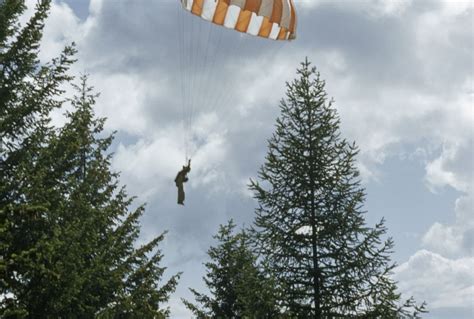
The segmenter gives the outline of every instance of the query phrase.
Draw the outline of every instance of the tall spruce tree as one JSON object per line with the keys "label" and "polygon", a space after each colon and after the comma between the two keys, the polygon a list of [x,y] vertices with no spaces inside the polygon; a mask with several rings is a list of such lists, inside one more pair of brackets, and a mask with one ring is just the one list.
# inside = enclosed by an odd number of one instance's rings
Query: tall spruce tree
{"label": "tall spruce tree", "polygon": [[389,260],[394,246],[391,238],[385,238],[386,230],[383,219],[373,227],[366,226],[363,208],[366,193],[361,186],[355,160],[358,150],[354,143],[350,143],[340,137],[338,116],[324,89],[325,85],[316,69],[306,60],[297,71],[298,78],[287,84],[287,94],[280,104],[281,114],[276,122],[276,131],[268,142],[268,153],[264,164],[259,171],[259,181],[252,181],[250,186],[259,204],[256,213],[254,233],[257,245],[267,260],[270,270],[278,280],[280,291],[280,303],[284,311],[297,318],[387,318],[418,317],[424,310],[424,304],[418,307],[412,298],[400,305],[401,296],[396,291],[396,283],[389,277],[395,265]]}
{"label": "tall spruce tree", "polygon": [[[148,243],[138,248],[133,247],[140,231],[139,218],[145,209],[142,205],[133,211],[128,211],[133,199],[128,197],[124,187],[119,188],[118,174],[111,172],[110,165],[111,155],[106,153],[112,141],[112,136],[101,137],[105,119],[95,119],[92,107],[95,103],[95,96],[86,84],[86,77],[82,77],[80,86],[75,87],[80,94],[70,101],[75,110],[67,114],[68,122],[51,144],[50,159],[56,159],[50,172],[62,172],[62,176],[57,176],[56,181],[60,180],[62,200],[57,210],[61,223],[60,230],[64,251],[58,250],[57,260],[61,262],[61,268],[57,272],[70,273],[77,277],[77,282],[73,287],[71,278],[61,283],[61,290],[53,289],[59,295],[67,295],[60,291],[67,286],[70,293],[76,300],[74,305],[62,308],[68,311],[73,307],[77,308],[70,314],[79,313],[83,308],[82,313],[87,317],[97,314],[104,318],[126,317],[143,318],[163,318],[168,316],[169,310],[162,307],[176,287],[179,275],[174,275],[160,287],[159,285],[165,268],[160,266],[162,256],[157,247],[164,237],[163,233]],[[69,251],[69,264],[64,261]],[[69,317],[70,313],[61,316]]]}
{"label": "tall spruce tree", "polygon": [[257,259],[251,248],[251,243],[248,233],[243,230],[235,235],[235,225],[232,220],[225,225],[220,226],[218,233],[214,238],[218,240],[218,245],[209,249],[208,254],[211,260],[205,264],[208,272],[203,279],[211,294],[210,296],[198,292],[190,288],[199,304],[195,305],[183,299],[184,304],[199,318],[275,318],[279,315],[275,298],[274,281],[261,271],[257,263]]}
{"label": "tall spruce tree", "polygon": [[160,285],[165,268],[160,266],[162,256],[157,247],[165,234],[160,235],[147,244],[136,248],[135,243],[139,235],[139,219],[143,212],[143,206],[130,210],[133,199],[119,186],[118,175],[110,170],[110,155],[106,152],[112,141],[112,136],[103,137],[103,119],[95,119],[92,108],[96,97],[87,86],[85,77],[77,88],[79,94],[70,100],[74,110],[66,114],[67,125],[55,130],[50,124],[50,111],[64,104],[63,92],[60,87],[72,79],[67,73],[75,52],[74,47],[66,47],[60,57],[45,65],[40,64],[37,57],[44,23],[51,1],[39,0],[34,14],[23,29],[18,24],[18,17],[25,11],[24,1],[16,0],[0,1],[0,269],[0,318],[94,318],[163,318],[168,316],[168,309],[163,306],[176,286],[178,274]]}
{"label": "tall spruce tree", "polygon": [[50,133],[48,113],[53,109],[60,106],[62,102],[59,97],[62,92],[60,86],[72,78],[66,72],[73,62],[74,46],[67,46],[60,56],[48,64],[40,65],[38,58],[39,46],[46,17],[50,6],[50,0],[38,1],[35,12],[26,25],[22,28],[18,23],[18,18],[26,8],[22,0],[5,0],[0,2],[0,295],[2,299],[0,306],[0,317],[27,315],[24,303],[12,291],[26,282],[25,273],[30,273],[32,268],[44,268],[39,252],[34,248],[45,228],[44,212],[45,208],[44,204],[33,203],[28,201],[23,191],[29,184],[27,170],[45,144]]}
{"label": "tall spruce tree", "polygon": [[[70,101],[75,110],[66,114],[68,122],[57,133],[50,131],[48,142],[29,165],[23,168],[29,186],[20,188],[33,220],[17,230],[15,220],[11,221],[5,231],[6,235],[18,237],[16,243],[24,237],[23,245],[15,245],[16,253],[6,254],[5,302],[0,310],[2,317],[24,316],[29,317],[47,317],[152,318],[166,318],[170,310],[162,307],[176,287],[179,275],[173,276],[160,287],[159,283],[166,268],[159,266],[162,256],[157,247],[163,238],[164,233],[139,248],[134,248],[134,244],[139,235],[139,219],[143,212],[143,205],[132,211],[128,211],[133,199],[128,197],[124,188],[118,188],[118,175],[110,171],[111,154],[106,154],[113,137],[101,137],[104,119],[94,119],[92,107],[96,102],[83,77],[81,87],[76,87],[80,94]],[[14,217],[18,212],[9,205],[4,209],[8,215]]]}

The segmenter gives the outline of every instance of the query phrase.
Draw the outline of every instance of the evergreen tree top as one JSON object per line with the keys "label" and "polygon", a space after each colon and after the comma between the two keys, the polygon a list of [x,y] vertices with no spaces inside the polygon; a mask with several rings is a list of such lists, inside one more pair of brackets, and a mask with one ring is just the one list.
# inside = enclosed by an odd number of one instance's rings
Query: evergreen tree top
{"label": "evergreen tree top", "polygon": [[358,149],[355,143],[350,143],[340,135],[340,119],[325,90],[325,84],[316,68],[306,59],[297,71],[297,78],[287,85],[286,97],[280,103],[280,115],[277,119],[275,131],[268,142],[268,153],[258,175],[258,181],[251,180],[250,188],[258,202],[253,232],[258,248],[272,274],[278,279],[281,305],[287,314],[299,318],[364,317],[379,317],[394,318],[409,313],[415,315],[424,308],[416,306],[412,299],[402,307],[398,306],[401,296],[396,293],[396,283],[389,277],[395,265],[390,259],[393,248],[392,238],[386,238],[386,229],[383,219],[373,227],[366,226],[364,206],[365,191],[361,185],[356,164]]}

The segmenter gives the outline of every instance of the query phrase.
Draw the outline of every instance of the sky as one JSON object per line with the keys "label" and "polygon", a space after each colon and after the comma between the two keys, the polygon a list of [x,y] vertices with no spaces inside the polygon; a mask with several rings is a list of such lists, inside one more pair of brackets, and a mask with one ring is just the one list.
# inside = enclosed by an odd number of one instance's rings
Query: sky
{"label": "sky", "polygon": [[[256,204],[247,186],[263,163],[268,139],[273,131],[279,102],[285,95],[285,83],[295,78],[295,70],[306,57],[317,67],[340,116],[342,137],[356,142],[360,149],[357,163],[367,195],[365,206],[367,223],[371,226],[383,217],[396,246],[393,259],[398,265],[394,274],[402,293],[428,303],[430,311],[426,318],[451,319],[473,318],[474,312],[474,209],[473,178],[474,164],[473,58],[474,34],[473,3],[467,0],[295,0],[298,19],[297,40],[285,44],[250,37],[212,25],[183,11],[177,0],[54,0],[42,42],[40,58],[45,63],[57,55],[65,45],[74,41],[79,51],[72,72],[90,74],[90,83],[100,95],[95,110],[98,116],[107,117],[106,132],[117,131],[113,148],[113,169],[122,173],[120,180],[137,199],[136,204],[147,203],[140,241],[146,241],[167,230],[168,234],[161,246],[167,277],[183,270],[179,285],[169,304],[172,318],[191,318],[180,299],[192,299],[188,287],[206,291],[201,278],[205,273],[206,253],[219,226],[231,218],[240,226],[252,224]],[[185,160],[186,149],[193,160],[185,207],[176,206],[176,188],[172,180]],[[65,123],[62,110],[54,113],[54,123],[59,126]],[[29,10],[22,21],[29,15],[36,0],[28,0]]]}

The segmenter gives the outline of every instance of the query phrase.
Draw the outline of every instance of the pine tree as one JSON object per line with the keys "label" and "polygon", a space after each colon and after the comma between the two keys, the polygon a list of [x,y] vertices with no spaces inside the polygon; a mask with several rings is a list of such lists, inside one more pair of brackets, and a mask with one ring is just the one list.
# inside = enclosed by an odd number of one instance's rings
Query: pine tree
{"label": "pine tree", "polygon": [[[118,175],[110,171],[111,154],[105,154],[112,141],[112,136],[101,138],[105,119],[95,119],[92,108],[96,97],[86,85],[85,76],[77,89],[81,94],[70,101],[75,110],[66,114],[68,123],[55,134],[50,134],[48,143],[26,170],[29,186],[22,189],[40,227],[29,228],[29,224],[21,230],[24,236],[33,231],[39,234],[27,241],[17,263],[8,270],[15,273],[6,278],[6,286],[9,296],[5,303],[11,305],[2,310],[5,317],[19,313],[29,317],[48,316],[52,317],[149,318],[166,318],[170,310],[162,307],[176,287],[179,275],[172,276],[162,287],[157,286],[166,268],[159,266],[162,256],[157,247],[164,237],[164,233],[141,247],[134,249],[134,244],[139,235],[139,219],[145,208],[141,206],[129,213],[133,199],[127,196],[125,189],[118,186]],[[14,211],[10,214],[14,216],[18,212]]]}
{"label": "pine tree", "polygon": [[231,220],[225,225],[221,225],[218,233],[214,238],[218,240],[218,245],[209,249],[208,254],[211,260],[206,263],[207,273],[203,280],[210,291],[211,296],[200,293],[190,288],[198,304],[197,306],[183,299],[186,306],[199,318],[276,318],[278,314],[274,294],[274,284],[271,278],[266,277],[257,264],[257,259],[251,248],[249,235],[244,230],[234,235],[236,225]]}
{"label": "pine tree", "polygon": [[73,79],[68,74],[68,68],[74,61],[75,46],[66,47],[60,57],[47,64],[40,64],[38,57],[39,44],[50,5],[48,0],[38,1],[35,13],[25,27],[18,26],[18,18],[25,10],[24,1],[16,0],[0,1],[0,271],[0,318],[38,317],[61,318],[163,318],[169,315],[168,309],[163,306],[176,286],[179,275],[172,276],[168,281],[161,283],[165,268],[160,266],[162,256],[157,247],[164,237],[163,233],[143,246],[135,248],[140,229],[139,220],[144,210],[143,206],[130,210],[133,200],[119,184],[118,175],[110,170],[110,155],[106,152],[112,141],[112,136],[103,137],[104,119],[96,119],[92,109],[96,97],[87,86],[85,77],[77,88],[79,95],[70,100],[74,110],[66,114],[67,124],[58,130],[50,125],[50,110],[63,106],[65,99],[61,86]]}
{"label": "pine tree", "polygon": [[389,260],[394,246],[391,238],[384,239],[386,232],[383,219],[373,227],[366,226],[363,208],[365,193],[361,186],[355,160],[358,150],[354,143],[350,143],[340,137],[338,116],[324,89],[325,85],[316,69],[306,60],[298,71],[298,78],[287,84],[287,93],[280,106],[281,114],[276,122],[276,131],[268,142],[268,153],[264,164],[259,171],[259,181],[251,181],[250,187],[259,203],[256,213],[254,236],[272,272],[278,280],[281,292],[280,305],[294,318],[397,318],[405,316],[417,317],[420,311],[424,311],[424,305],[417,307],[412,298],[399,307],[400,295],[396,293],[396,283],[389,277],[395,265]]}
{"label": "pine tree", "polygon": [[[89,284],[86,288],[90,294],[96,291],[97,280],[107,266],[108,272],[103,279],[104,288],[108,288],[110,279],[120,278],[119,284],[111,290],[112,299],[102,303],[101,307],[107,306],[100,312],[102,317],[166,318],[169,314],[169,310],[161,306],[169,300],[170,295],[175,289],[179,278],[179,274],[173,276],[161,286],[158,285],[166,268],[160,266],[162,255],[157,246],[164,238],[164,233],[138,248],[133,246],[140,232],[139,218],[144,210],[143,205],[131,212],[127,211],[134,198],[128,198],[124,187],[118,189],[118,174],[109,172],[111,155],[103,155],[113,141],[111,136],[102,139],[97,137],[102,134],[104,119],[94,120],[92,107],[95,103],[94,95],[88,93],[92,90],[86,86],[86,78],[82,77],[82,85],[78,89],[81,95],[72,101],[77,111],[70,115],[73,135],[68,134],[68,126],[63,131],[63,140],[67,143],[73,140],[77,140],[75,164],[71,166],[81,170],[72,173],[81,176],[78,188],[68,187],[76,190],[80,205],[84,204],[92,210],[90,223],[80,222],[86,232],[95,236],[87,246],[89,251],[85,256],[101,252],[106,259],[97,258],[95,272],[91,274]],[[74,137],[74,132],[80,133]],[[73,194],[69,198],[76,198]],[[91,269],[87,265],[86,270]]]}
{"label": "pine tree", "polygon": [[0,295],[2,299],[0,306],[0,316],[24,316],[27,312],[19,297],[12,292],[27,280],[22,274],[40,266],[38,253],[33,247],[39,238],[44,236],[45,223],[44,216],[46,202],[41,204],[28,202],[22,190],[30,185],[27,172],[45,143],[50,133],[48,113],[53,109],[60,106],[61,85],[71,79],[66,73],[73,61],[74,45],[66,47],[60,56],[47,64],[41,66],[37,57],[44,24],[50,5],[50,1],[44,0],[38,2],[35,13],[24,27],[18,26],[18,18],[25,10],[24,1],[16,0],[0,1]]}

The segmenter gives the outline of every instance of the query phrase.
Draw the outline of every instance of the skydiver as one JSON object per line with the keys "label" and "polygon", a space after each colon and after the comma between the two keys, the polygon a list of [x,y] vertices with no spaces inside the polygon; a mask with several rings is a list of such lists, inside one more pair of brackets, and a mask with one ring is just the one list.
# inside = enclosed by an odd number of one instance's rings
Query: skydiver
{"label": "skydiver", "polygon": [[184,190],[184,183],[188,181],[187,175],[190,171],[191,169],[190,165],[191,161],[189,158],[188,164],[187,166],[183,166],[181,171],[179,171],[175,179],[175,183],[178,189],[178,198],[177,203],[184,206],[185,193]]}

